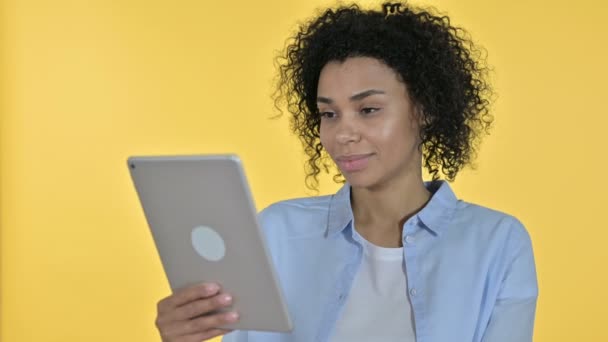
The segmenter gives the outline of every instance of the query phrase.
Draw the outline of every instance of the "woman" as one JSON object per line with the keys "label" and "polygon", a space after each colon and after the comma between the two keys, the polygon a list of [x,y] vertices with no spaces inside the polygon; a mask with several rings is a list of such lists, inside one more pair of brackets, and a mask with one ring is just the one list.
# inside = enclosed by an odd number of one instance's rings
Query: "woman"
{"label": "woman", "polygon": [[[285,51],[276,98],[279,105],[284,104],[293,115],[292,127],[302,140],[309,158],[308,184],[314,187],[321,170],[330,168],[329,156],[347,183],[334,195],[282,201],[267,208],[259,214],[295,327],[290,334],[238,331],[226,335],[224,341],[416,341],[421,342],[470,341],[531,341],[538,289],[530,237],[521,223],[512,216],[457,199],[447,182],[439,180],[440,173],[452,181],[460,170],[472,161],[479,136],[487,131],[493,119],[488,113],[489,87],[485,79],[486,70],[477,50],[461,29],[452,27],[448,18],[401,4],[384,4],[381,11],[368,11],[352,6],[329,9],[302,27]],[[159,303],[157,325],[165,341],[200,341],[228,332],[215,327],[238,320],[237,312],[199,316],[232,303],[229,294],[221,293],[220,284],[204,284],[177,292]],[[433,176],[431,182],[423,182],[422,166]]]}

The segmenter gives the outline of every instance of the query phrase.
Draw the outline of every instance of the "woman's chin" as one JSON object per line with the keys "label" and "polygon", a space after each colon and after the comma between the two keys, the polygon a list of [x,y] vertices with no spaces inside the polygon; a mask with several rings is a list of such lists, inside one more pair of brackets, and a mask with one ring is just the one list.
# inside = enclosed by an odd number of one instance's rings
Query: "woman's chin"
{"label": "woman's chin", "polygon": [[358,188],[369,188],[374,186],[378,181],[368,172],[356,172],[354,173],[342,173],[346,181],[351,187]]}

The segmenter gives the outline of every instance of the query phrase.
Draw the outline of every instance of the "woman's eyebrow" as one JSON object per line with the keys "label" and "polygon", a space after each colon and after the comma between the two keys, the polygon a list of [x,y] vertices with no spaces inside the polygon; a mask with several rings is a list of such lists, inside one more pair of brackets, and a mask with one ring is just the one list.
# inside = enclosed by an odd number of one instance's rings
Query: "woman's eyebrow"
{"label": "woman's eyebrow", "polygon": [[[376,89],[371,89],[356,94],[349,97],[350,101],[359,101],[369,96],[379,94],[386,94],[384,91]],[[330,104],[334,101],[330,98],[318,96],[317,98],[317,102],[320,103]]]}
{"label": "woman's eyebrow", "polygon": [[374,89],[370,89],[357,94],[351,96],[350,99],[352,101],[358,101],[363,99],[369,96],[379,94],[385,94],[385,92],[381,90]]}
{"label": "woman's eyebrow", "polygon": [[332,104],[333,102],[333,100],[329,98],[318,96],[317,98],[317,102],[319,103]]}

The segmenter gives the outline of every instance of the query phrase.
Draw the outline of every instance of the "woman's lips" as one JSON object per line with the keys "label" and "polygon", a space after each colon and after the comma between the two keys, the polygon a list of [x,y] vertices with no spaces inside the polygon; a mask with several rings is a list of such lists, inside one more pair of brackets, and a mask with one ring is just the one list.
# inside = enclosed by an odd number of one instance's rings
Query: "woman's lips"
{"label": "woman's lips", "polygon": [[355,155],[348,155],[337,157],[336,161],[340,169],[344,172],[353,172],[360,171],[366,168],[368,164],[370,158],[373,154],[359,154]]}

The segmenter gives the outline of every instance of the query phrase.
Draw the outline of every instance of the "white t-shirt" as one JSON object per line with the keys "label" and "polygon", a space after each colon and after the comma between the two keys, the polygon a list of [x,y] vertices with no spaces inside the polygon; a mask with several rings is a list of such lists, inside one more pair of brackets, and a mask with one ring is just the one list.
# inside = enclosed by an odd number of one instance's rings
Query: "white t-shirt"
{"label": "white t-shirt", "polygon": [[341,315],[338,319],[331,341],[336,342],[388,342],[401,341],[399,342],[415,341],[415,336],[411,305],[407,293],[407,284],[403,252],[403,248],[385,248],[374,245],[367,241],[354,230],[354,234],[358,235],[363,243],[364,254],[361,266],[355,278]]}

